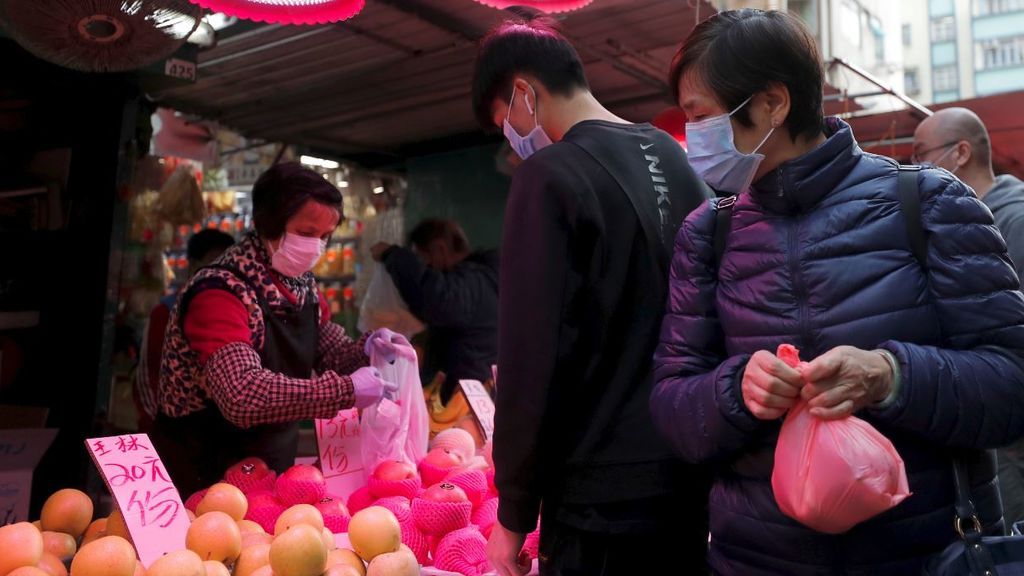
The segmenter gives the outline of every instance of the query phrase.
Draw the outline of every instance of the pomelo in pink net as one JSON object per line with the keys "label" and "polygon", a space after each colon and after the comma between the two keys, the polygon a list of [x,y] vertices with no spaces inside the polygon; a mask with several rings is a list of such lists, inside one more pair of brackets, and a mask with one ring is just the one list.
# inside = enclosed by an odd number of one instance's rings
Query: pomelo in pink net
{"label": "pomelo in pink net", "polygon": [[[910,495],[904,464],[892,443],[872,426],[863,420],[852,416],[837,420],[823,420],[811,415],[807,403],[801,400],[788,414],[781,428],[776,447],[772,486],[777,503],[784,514],[817,531],[830,534],[842,534],[858,524],[896,506]],[[798,351],[790,345],[781,345],[776,355],[795,369],[799,364]]]}

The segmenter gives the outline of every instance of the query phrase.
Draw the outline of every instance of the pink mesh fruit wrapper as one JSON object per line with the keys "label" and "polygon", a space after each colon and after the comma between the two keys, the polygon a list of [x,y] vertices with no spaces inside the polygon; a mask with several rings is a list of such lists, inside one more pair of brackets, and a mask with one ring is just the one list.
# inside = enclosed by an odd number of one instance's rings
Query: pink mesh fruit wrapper
{"label": "pink mesh fruit wrapper", "polygon": [[[904,464],[891,442],[867,422],[852,416],[838,420],[826,421],[812,416],[806,402],[800,401],[788,414],[781,428],[776,449],[772,485],[776,500],[783,514],[817,531],[830,534],[842,534],[858,524],[896,506],[910,495]],[[784,344],[779,347],[777,356],[795,369],[800,363],[797,348]]]}
{"label": "pink mesh fruit wrapper", "polygon": [[441,570],[445,570],[469,576],[479,576],[489,571],[491,567],[486,555],[487,541],[476,527],[468,527],[449,533],[438,543],[434,560],[435,567]]}
{"label": "pink mesh fruit wrapper", "polygon": [[400,496],[409,499],[415,498],[422,487],[420,479],[415,477],[397,481],[382,480],[370,475],[367,486],[371,495],[377,498],[384,498],[394,496]]}
{"label": "pink mesh fruit wrapper", "polygon": [[442,536],[450,532],[464,528],[470,525],[472,510],[472,505],[469,501],[455,502],[437,502],[421,498],[417,498],[412,501],[412,517],[419,529],[429,535]]}
{"label": "pink mesh fruit wrapper", "polygon": [[464,470],[455,470],[449,473],[445,481],[455,485],[463,489],[470,501],[474,506],[478,505],[485,497],[489,489],[487,478],[484,472],[479,470]]}

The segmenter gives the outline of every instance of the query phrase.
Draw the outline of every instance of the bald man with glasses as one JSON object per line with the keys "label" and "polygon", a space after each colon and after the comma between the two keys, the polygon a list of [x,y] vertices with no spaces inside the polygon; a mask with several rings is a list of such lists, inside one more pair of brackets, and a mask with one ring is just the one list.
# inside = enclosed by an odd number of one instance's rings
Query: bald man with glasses
{"label": "bald man with glasses", "polygon": [[[987,129],[976,113],[964,108],[946,108],[938,111],[918,125],[914,137],[914,152],[911,159],[914,164],[930,164],[948,170],[973,189],[979,198],[992,212],[997,227],[1005,240],[1018,277],[1024,272],[1024,182],[1011,175],[994,176],[991,158],[991,145]],[[1004,508],[1004,517],[1008,527],[1024,519],[1024,441],[998,451],[999,465],[999,478]]]}

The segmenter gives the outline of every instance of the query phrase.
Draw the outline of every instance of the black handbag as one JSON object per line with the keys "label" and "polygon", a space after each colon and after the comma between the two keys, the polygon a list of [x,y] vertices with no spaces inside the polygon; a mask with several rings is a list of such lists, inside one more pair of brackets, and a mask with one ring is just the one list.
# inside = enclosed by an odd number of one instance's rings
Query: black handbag
{"label": "black handbag", "polygon": [[970,484],[965,463],[957,457],[954,462],[954,478],[956,493],[954,524],[960,540],[947,547],[941,554],[930,560],[924,571],[924,576],[1013,576],[1024,575],[1024,536],[983,536],[983,527],[970,496]]}

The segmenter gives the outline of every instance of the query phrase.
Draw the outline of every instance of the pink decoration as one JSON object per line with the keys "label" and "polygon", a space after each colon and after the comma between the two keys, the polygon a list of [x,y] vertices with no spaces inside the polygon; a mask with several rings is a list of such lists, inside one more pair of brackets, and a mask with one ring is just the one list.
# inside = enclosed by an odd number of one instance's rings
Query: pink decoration
{"label": "pink decoration", "polygon": [[275,24],[294,25],[304,25],[327,24],[348,19],[359,13],[365,5],[365,0],[189,0],[193,3],[215,12],[250,20],[259,21]]}

